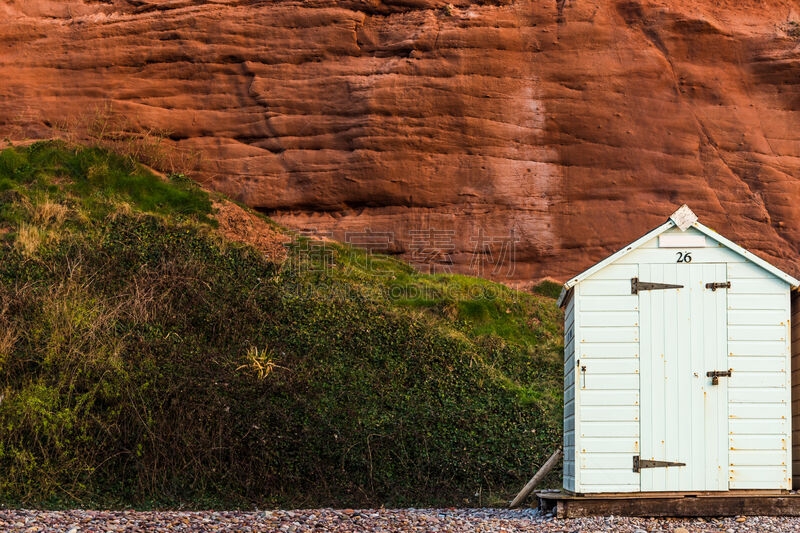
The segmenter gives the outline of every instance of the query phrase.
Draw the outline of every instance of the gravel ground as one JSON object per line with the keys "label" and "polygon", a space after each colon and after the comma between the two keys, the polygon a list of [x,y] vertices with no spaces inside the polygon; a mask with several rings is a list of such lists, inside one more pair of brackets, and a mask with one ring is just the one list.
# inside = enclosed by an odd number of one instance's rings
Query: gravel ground
{"label": "gravel ground", "polygon": [[661,532],[676,533],[699,532],[724,532],[728,533],[800,531],[800,518],[748,517],[717,519],[648,519],[609,517],[561,520],[527,509],[515,511],[496,509],[451,509],[347,510],[318,509],[312,510],[246,512],[191,512],[85,511],[81,510],[61,511],[0,510],[0,532],[167,532],[232,531],[241,532],[371,532],[491,532],[596,533],[609,531],[631,533]]}

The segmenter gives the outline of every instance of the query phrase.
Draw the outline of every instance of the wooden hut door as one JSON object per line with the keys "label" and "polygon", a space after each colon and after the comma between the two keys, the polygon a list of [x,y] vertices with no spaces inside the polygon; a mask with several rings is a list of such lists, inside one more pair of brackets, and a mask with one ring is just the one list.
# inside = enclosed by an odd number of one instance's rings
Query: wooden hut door
{"label": "wooden hut door", "polygon": [[727,377],[720,377],[715,380],[706,373],[727,370],[727,290],[706,288],[706,283],[724,283],[727,278],[726,264],[717,263],[694,264],[684,262],[673,264],[639,264],[639,281],[678,285],[683,287],[639,291],[640,329],[640,479],[642,491],[703,491],[728,490],[728,438]]}

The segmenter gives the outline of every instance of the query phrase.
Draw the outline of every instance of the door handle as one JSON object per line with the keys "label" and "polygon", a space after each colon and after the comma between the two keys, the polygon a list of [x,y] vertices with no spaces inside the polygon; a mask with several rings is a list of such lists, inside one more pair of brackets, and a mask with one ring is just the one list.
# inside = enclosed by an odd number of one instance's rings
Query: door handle
{"label": "door handle", "polygon": [[719,385],[719,377],[731,377],[731,369],[726,371],[707,371],[707,377],[712,377],[712,385]]}

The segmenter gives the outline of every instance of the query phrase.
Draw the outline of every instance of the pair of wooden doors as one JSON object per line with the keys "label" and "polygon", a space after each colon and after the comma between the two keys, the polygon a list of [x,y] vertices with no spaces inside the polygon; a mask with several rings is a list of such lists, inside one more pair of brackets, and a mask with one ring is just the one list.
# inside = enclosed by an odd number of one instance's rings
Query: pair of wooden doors
{"label": "pair of wooden doors", "polygon": [[[640,391],[640,452],[637,466],[640,473],[641,491],[711,491],[728,489],[728,379],[724,374],[727,370],[727,291],[723,284],[727,281],[727,268],[725,263],[678,264],[638,264],[639,291]],[[681,287],[649,289],[643,283],[674,285]],[[708,372],[720,372],[724,376],[714,379]],[[711,282],[722,286],[707,287]]]}

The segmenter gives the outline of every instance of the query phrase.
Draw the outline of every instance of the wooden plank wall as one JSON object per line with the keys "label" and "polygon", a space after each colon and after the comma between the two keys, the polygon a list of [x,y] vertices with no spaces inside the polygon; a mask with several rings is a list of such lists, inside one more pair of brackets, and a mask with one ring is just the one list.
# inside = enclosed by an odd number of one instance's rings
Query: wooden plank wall
{"label": "wooden plank wall", "polygon": [[580,361],[577,376],[577,428],[576,433],[577,493],[636,492],[640,490],[639,475],[632,470],[632,457],[639,453],[639,324],[638,296],[631,293],[631,278],[638,276],[638,266],[614,264],[606,267],[580,283],[576,288],[576,319],[579,327],[576,331],[576,358]]}
{"label": "wooden plank wall", "polygon": [[570,297],[565,310],[564,367],[564,420],[563,443],[563,488],[575,492],[575,440],[574,436],[575,424],[575,324],[574,320],[575,298]]}
{"label": "wooden plank wall", "polygon": [[728,291],[728,358],[732,376],[728,378],[730,467],[729,474],[729,489],[789,489],[791,485],[791,433],[788,422],[790,418],[790,306],[789,285],[753,263],[728,263],[727,270],[731,287]]}
{"label": "wooden plank wall", "polygon": [[797,292],[793,292],[791,304],[791,398],[792,444],[792,468],[793,488],[797,489],[800,485],[800,297]]}

